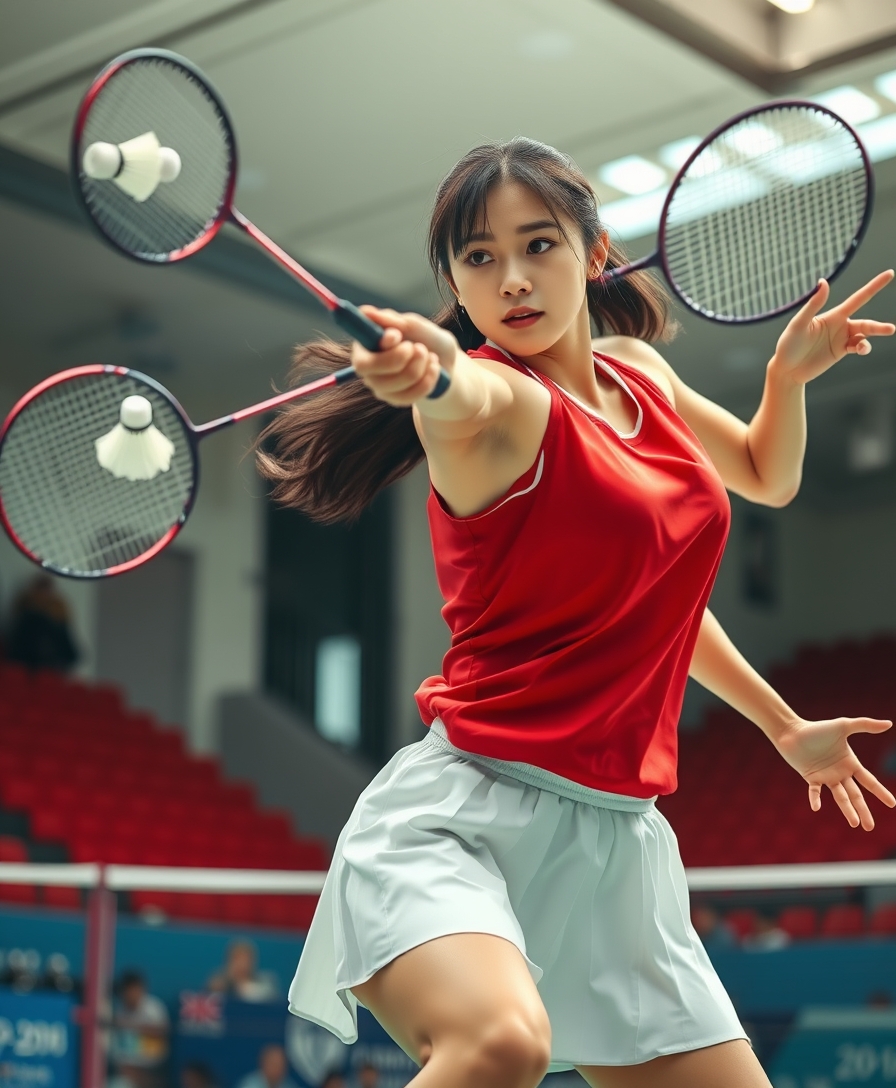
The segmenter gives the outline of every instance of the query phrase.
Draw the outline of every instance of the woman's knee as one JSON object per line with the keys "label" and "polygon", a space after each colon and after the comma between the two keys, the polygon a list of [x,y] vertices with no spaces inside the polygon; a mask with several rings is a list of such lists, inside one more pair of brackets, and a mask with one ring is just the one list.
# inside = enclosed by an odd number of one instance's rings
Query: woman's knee
{"label": "woman's knee", "polygon": [[445,1040],[456,1061],[460,1060],[466,1066],[469,1077],[468,1082],[499,1086],[537,1085],[548,1070],[551,1053],[551,1037],[549,1021],[543,1010],[507,1010],[486,1023],[480,1024],[462,1040]]}

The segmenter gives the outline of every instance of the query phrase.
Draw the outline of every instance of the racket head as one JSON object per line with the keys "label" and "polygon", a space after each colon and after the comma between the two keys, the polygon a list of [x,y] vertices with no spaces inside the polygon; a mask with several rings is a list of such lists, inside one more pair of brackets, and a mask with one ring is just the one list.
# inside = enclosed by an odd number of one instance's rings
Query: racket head
{"label": "racket head", "polygon": [[[70,150],[70,171],[78,201],[104,240],[128,256],[149,263],[168,263],[188,257],[209,243],[229,217],[233,202],[237,169],[237,151],[232,122],[222,100],[205,75],[187,59],[166,49],[134,49],[115,58],[100,72],[81,101],[73,127]],[[95,142],[118,144],[153,131],[162,147],[171,147],[180,154],[181,171],[173,181],[159,183],[148,198],[137,201],[112,180],[89,177],[84,170],[84,152]]]}
{"label": "racket head", "polygon": [[707,319],[726,324],[747,324],[770,319],[801,306],[814,292],[820,277],[832,281],[851,261],[867,229],[873,205],[873,170],[867,153],[856,131],[832,110],[804,100],[781,100],[743,111],[710,133],[689,156],[672,184],[661,213],[658,246],[659,259],[668,283],[687,307]]}
{"label": "racket head", "polygon": [[[199,480],[196,431],[184,411],[167,390],[148,376],[125,368],[95,364],[66,370],[41,382],[18,401],[0,429],[0,520],[11,540],[25,556],[52,573],[75,578],[99,578],[119,574],[143,564],[166,547],[177,536],[192,508]],[[175,446],[169,469],[150,480],[129,480],[114,476],[98,463],[94,442],[117,425],[122,400],[133,393],[147,398],[153,406],[153,423]]]}

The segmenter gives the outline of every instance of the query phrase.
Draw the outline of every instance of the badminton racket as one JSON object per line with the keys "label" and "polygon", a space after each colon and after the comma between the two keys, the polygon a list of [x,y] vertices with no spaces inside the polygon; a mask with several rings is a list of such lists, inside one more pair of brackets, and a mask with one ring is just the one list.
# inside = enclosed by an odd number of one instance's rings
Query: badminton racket
{"label": "badminton racket", "polygon": [[657,249],[647,257],[605,273],[601,280],[607,286],[632,272],[658,266],[682,304],[703,317],[730,325],[766,320],[798,307],[813,294],[821,277],[831,281],[852,259],[868,225],[873,200],[873,176],[870,160],[856,132],[834,112],[810,102],[780,101],[751,109],[731,118],[704,139],[688,157],[669,188],[661,213]]}
{"label": "badminton racket", "polygon": [[13,543],[30,559],[53,573],[76,578],[97,578],[124,573],[152,559],[176,538],[192,509],[198,487],[198,443],[225,428],[331,386],[329,375],[207,423],[195,426],[172,394],[152,378],[124,367],[94,364],[66,370],[42,381],[17,402],[0,429],[0,520]]}
{"label": "badminton racket", "polygon": [[[188,258],[210,243],[226,221],[240,228],[327,309],[338,326],[370,350],[378,350],[384,330],[350,302],[340,298],[235,208],[233,201],[237,175],[237,149],[232,123],[222,100],[201,71],[184,57],[162,49],[136,49],[113,59],[97,76],[79,106],[71,139],[71,171],[79,201],[104,240],[134,259],[154,264],[168,264]],[[348,366],[330,376],[327,384],[335,385],[357,376]],[[430,398],[442,396],[451,381],[443,369]]]}

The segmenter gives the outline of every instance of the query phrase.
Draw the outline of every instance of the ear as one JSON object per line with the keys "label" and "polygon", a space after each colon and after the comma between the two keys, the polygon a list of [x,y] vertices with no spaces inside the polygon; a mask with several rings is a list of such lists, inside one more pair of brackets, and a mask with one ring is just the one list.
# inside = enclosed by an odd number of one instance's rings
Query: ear
{"label": "ear", "polygon": [[598,279],[602,273],[608,257],[610,244],[608,231],[604,230],[600,234],[592,247],[590,255],[587,276],[589,281]]}
{"label": "ear", "polygon": [[455,299],[459,301],[459,293],[457,288],[450,276],[444,273],[442,274],[443,278],[449,287],[451,291],[455,297]]}

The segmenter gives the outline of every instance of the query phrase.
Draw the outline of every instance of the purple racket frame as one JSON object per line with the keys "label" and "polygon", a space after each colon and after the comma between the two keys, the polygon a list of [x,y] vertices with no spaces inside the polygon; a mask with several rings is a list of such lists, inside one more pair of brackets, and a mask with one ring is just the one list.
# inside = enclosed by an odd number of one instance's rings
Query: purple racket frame
{"label": "purple racket frame", "polygon": [[734,325],[753,324],[772,319],[803,305],[815,292],[815,287],[794,302],[764,314],[746,318],[710,315],[693,305],[675,281],[668,264],[665,247],[668,210],[676,192],[690,166],[701,153],[724,132],[749,117],[782,107],[801,107],[827,114],[844,127],[854,138],[861,154],[866,177],[868,197],[862,221],[851,246],[841,261],[827,278],[830,283],[841,273],[850,262],[866,232],[872,214],[874,199],[874,175],[869,155],[855,128],[832,110],[810,101],[798,99],[785,99],[765,103],[745,110],[726,120],[701,141],[679,170],[666,196],[661,212],[656,249],[647,256],[603,275],[599,282],[608,285],[632,272],[659,267],[674,293],[691,312],[719,324]]}
{"label": "purple racket frame", "polygon": [[344,371],[335,372],[230,414],[196,426],[175,397],[156,380],[138,371],[123,366],[88,364],[56,373],[35,386],[20,398],[9,413],[0,428],[0,459],[8,432],[20,414],[29,404],[52,388],[75,379],[92,375],[111,374],[124,378],[130,377],[149,387],[169,404],[180,418],[189,447],[192,465],[193,483],[180,517],[152,547],[135,558],[99,571],[77,572],[58,566],[32,552],[18,535],[10,522],[0,493],[0,520],[10,540],[28,559],[52,573],[81,580],[114,576],[137,568],[163,551],[178,535],[192,510],[199,485],[199,468],[198,445],[202,439],[241,421],[264,413],[307,395],[339,384],[338,375]]}

